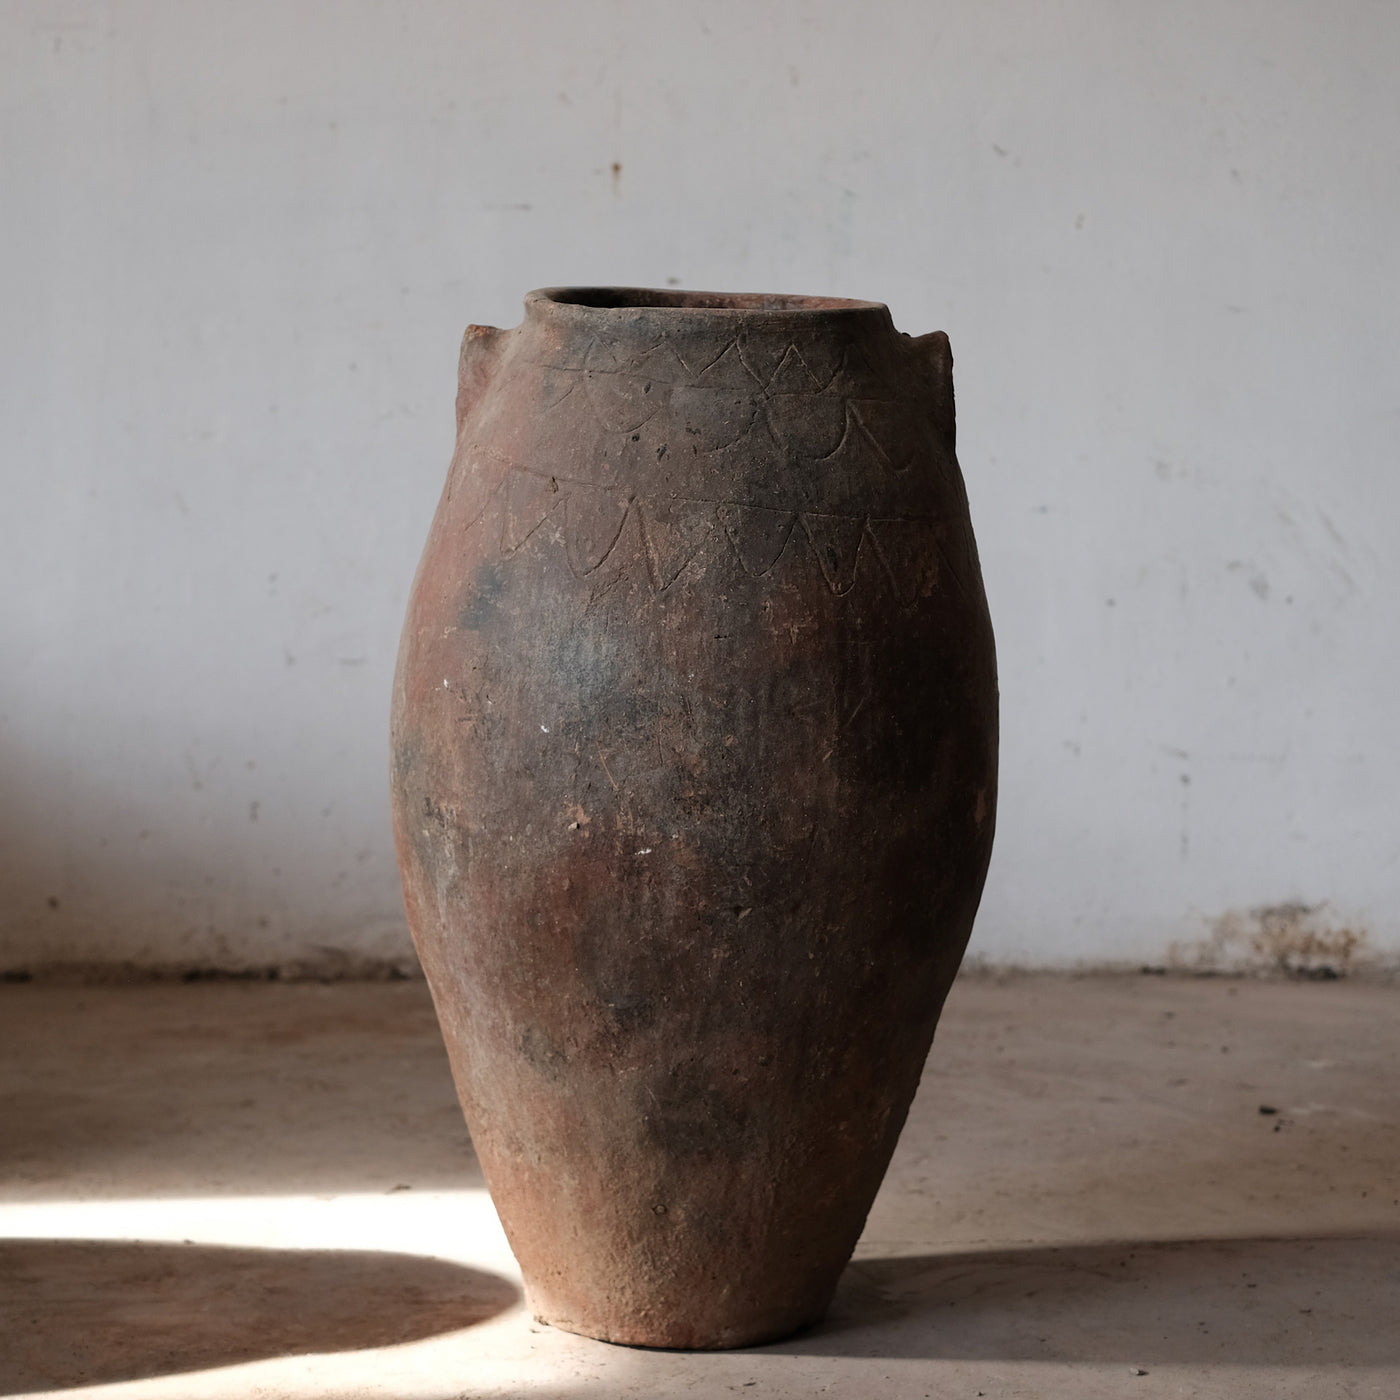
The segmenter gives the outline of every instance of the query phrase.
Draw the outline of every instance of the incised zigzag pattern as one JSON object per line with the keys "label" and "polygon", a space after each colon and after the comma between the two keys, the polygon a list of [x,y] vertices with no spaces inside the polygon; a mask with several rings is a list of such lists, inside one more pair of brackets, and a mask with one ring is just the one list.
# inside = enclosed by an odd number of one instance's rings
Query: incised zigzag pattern
{"label": "incised zigzag pattern", "polygon": [[[500,554],[512,556],[548,522],[576,578],[642,563],[653,592],[665,592],[716,540],[728,548],[749,577],[771,580],[798,555],[810,551],[830,592],[841,597],[855,587],[864,557],[871,556],[907,606],[946,583],[965,591],[976,587],[979,564],[965,512],[938,515],[825,507],[819,502],[786,502],[678,492],[670,482],[652,481],[669,451],[728,461],[738,445],[799,474],[810,498],[824,480],[869,481],[915,486],[909,471],[917,457],[939,461],[907,427],[911,385],[895,387],[852,345],[823,359],[788,342],[746,339],[742,332],[718,349],[684,350],[663,339],[621,360],[597,338],[579,356],[527,361],[524,367],[540,376],[542,421],[580,399],[613,448],[604,452],[632,484],[581,479],[513,459],[488,441],[472,443],[462,469],[498,479],[470,524],[498,523]],[[924,484],[933,500],[940,494],[933,478]]]}

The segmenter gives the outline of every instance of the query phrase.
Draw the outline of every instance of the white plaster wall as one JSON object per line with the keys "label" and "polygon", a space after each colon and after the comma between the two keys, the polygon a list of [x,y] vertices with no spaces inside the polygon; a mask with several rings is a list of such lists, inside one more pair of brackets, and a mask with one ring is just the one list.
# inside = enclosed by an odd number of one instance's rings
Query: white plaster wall
{"label": "white plaster wall", "polygon": [[522,292],[539,284],[608,282],[830,293],[886,300],[904,330],[948,329],[957,355],[961,453],[999,636],[1004,707],[1001,833],[973,951],[992,961],[1160,960],[1211,930],[1258,931],[1251,908],[1325,902],[1313,925],[1365,931],[1374,950],[1400,954],[1400,733],[1395,612],[1400,501],[1400,9],[1378,0],[1103,0],[865,3],[266,0],[6,0],[0,27],[0,967],[79,959],[238,965],[401,955],[405,947],[386,811],[386,704],[402,607],[450,452],[456,344],[467,321],[515,324]]}

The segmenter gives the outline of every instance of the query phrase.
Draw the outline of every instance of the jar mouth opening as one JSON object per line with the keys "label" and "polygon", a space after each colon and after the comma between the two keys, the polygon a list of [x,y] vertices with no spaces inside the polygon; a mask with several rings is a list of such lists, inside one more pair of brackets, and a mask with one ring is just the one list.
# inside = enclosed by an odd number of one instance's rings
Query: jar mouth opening
{"label": "jar mouth opening", "polygon": [[702,291],[621,287],[557,287],[540,289],[527,294],[525,303],[548,302],[558,305],[609,310],[638,310],[655,309],[752,314],[828,313],[834,311],[864,311],[885,309],[882,303],[830,297],[761,293],[721,293]]}

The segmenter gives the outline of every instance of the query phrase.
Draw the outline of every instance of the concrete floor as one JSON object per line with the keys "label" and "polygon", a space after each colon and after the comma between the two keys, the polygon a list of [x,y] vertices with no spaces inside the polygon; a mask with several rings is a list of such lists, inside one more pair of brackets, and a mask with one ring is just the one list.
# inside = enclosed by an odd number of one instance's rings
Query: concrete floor
{"label": "concrete floor", "polygon": [[897,1157],[826,1324],[789,1342],[742,1352],[694,1355],[620,1349],[540,1327],[521,1307],[518,1277],[471,1155],[422,983],[299,985],[217,983],[99,988],[0,986],[0,1394],[194,1397],[723,1396],[1038,1397],[1400,1397],[1400,988],[1378,984],[1039,976],[963,978],[955,989]]}

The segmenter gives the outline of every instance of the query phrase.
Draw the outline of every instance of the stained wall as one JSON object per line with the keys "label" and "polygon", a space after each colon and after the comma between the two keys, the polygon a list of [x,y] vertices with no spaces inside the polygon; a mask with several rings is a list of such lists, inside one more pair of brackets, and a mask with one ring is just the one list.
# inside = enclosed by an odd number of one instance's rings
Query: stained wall
{"label": "stained wall", "polygon": [[451,449],[456,344],[467,321],[515,324],[521,292],[538,284],[605,283],[820,292],[886,300],[904,330],[948,330],[957,359],[961,449],[1001,651],[1004,777],[999,841],[973,951],[988,961],[1044,964],[1301,955],[1400,954],[1400,681],[1395,622],[1400,424],[1400,13],[1385,3],[1008,3],[550,3],[9,0],[0,16],[0,968],[56,961],[352,967],[406,956],[385,799],[387,695],[405,596]]}

